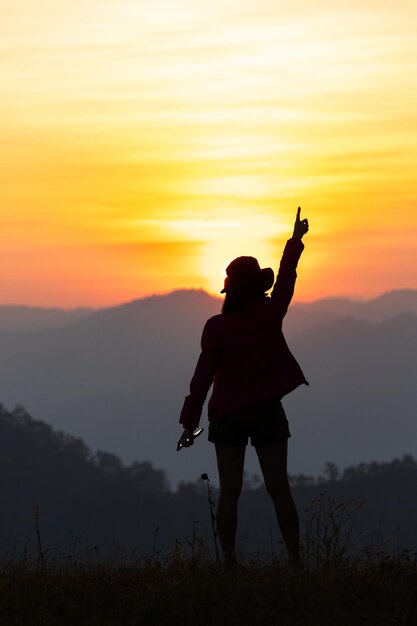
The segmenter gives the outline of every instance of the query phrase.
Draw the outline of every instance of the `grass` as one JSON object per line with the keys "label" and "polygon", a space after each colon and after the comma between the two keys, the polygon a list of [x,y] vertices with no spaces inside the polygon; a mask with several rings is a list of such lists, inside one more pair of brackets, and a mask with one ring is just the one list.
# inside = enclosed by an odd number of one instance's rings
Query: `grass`
{"label": "grass", "polygon": [[3,566],[0,577],[0,623],[9,626],[36,625],[137,626],[141,625],[230,626],[289,624],[323,626],[338,624],[339,626],[365,624],[378,626],[393,625],[415,626],[417,622],[417,564],[406,559],[386,559],[377,565],[361,566],[329,564],[319,569],[291,572],[277,560],[267,565],[250,563],[236,571],[226,572],[215,562],[169,561],[166,566],[148,563],[122,567],[109,564],[64,566],[49,564],[44,567],[9,565]]}
{"label": "grass", "polygon": [[25,558],[19,562],[12,560],[0,564],[0,626],[96,626],[272,626],[276,625],[319,626],[417,626],[417,556],[405,551],[394,556],[365,546],[355,551],[357,536],[354,532],[356,518],[364,503],[346,502],[337,503],[330,497],[323,494],[312,502],[306,516],[303,540],[304,571],[292,571],[285,565],[285,560],[273,554],[243,560],[243,565],[232,571],[225,570],[194,528],[192,540],[177,544],[174,552],[164,558],[156,548],[158,528],[156,527],[152,553],[139,559],[112,561],[98,559],[93,564],[70,558],[65,564],[50,560],[48,553],[43,551],[38,519],[36,523],[39,553],[35,562]]}

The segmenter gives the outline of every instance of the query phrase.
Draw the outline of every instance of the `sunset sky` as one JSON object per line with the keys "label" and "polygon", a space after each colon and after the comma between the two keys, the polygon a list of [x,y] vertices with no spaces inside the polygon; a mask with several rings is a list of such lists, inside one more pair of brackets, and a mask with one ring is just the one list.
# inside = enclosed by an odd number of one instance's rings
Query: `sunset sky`
{"label": "sunset sky", "polygon": [[214,294],[222,288],[225,265],[238,254],[257,255],[262,266],[277,266],[285,240],[289,237],[298,205],[312,225],[300,265],[297,300],[339,295],[367,298],[395,288],[417,288],[417,4],[415,0],[328,0],[203,0],[0,0],[0,303],[71,307],[108,305],[179,288],[203,288]]}

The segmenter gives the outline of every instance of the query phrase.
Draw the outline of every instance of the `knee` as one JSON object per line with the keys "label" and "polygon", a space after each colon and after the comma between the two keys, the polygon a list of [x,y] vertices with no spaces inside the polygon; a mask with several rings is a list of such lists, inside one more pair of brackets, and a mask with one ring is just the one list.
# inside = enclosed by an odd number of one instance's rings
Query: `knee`
{"label": "knee", "polygon": [[289,495],[290,493],[290,488],[288,480],[283,481],[277,481],[267,482],[265,485],[268,495],[274,500],[278,500]]}

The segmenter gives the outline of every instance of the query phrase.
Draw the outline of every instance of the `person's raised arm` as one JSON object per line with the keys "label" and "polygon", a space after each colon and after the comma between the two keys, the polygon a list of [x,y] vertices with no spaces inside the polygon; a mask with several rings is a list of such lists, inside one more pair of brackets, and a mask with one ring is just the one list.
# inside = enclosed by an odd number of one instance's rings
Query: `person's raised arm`
{"label": "person's raised arm", "polygon": [[292,238],[287,241],[281,261],[280,266],[275,284],[271,294],[271,298],[278,307],[280,317],[284,317],[293,296],[297,275],[296,270],[298,261],[304,248],[302,241],[302,237],[308,232],[309,228],[308,219],[301,220],[301,208],[298,207]]}
{"label": "person's raised arm", "polygon": [[293,237],[294,238],[302,239],[303,236],[308,232],[309,228],[308,219],[304,219],[302,220],[300,219],[301,211],[301,207],[298,207],[294,226]]}

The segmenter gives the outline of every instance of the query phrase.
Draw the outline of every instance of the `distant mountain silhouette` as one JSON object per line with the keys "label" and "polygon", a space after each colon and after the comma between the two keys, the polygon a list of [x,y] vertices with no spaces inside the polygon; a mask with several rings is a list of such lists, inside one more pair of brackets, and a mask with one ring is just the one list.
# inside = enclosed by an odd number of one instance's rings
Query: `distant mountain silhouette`
{"label": "distant mountain silhouette", "polygon": [[406,312],[417,315],[417,290],[396,290],[384,294],[376,298],[364,301],[345,298],[327,298],[308,303],[297,303],[292,305],[286,318],[285,325],[287,336],[294,336],[306,328],[326,323],[339,318],[351,318],[375,323],[384,321]]}
{"label": "distant mountain silhouette", "polygon": [[[203,292],[186,290],[140,300],[93,313],[68,326],[35,332],[0,332],[0,397],[8,407],[20,404],[55,427],[82,437],[90,447],[109,450],[129,462],[142,457],[166,470],[173,485],[180,479],[194,480],[202,471],[216,477],[215,461],[211,446],[202,436],[193,448],[177,453],[174,446],[179,435],[178,415],[197,359],[202,328],[207,318],[219,312],[222,301]],[[416,292],[391,292],[367,303],[330,300],[292,306],[285,321],[286,334],[310,384],[284,399],[294,437],[291,442],[290,472],[318,474],[329,457],[343,467],[371,457],[382,461],[414,450],[412,442],[417,441],[417,421],[415,417],[415,384],[417,332]],[[248,451],[248,472],[258,471],[253,454]]]}
{"label": "distant mountain silhouette", "polygon": [[345,298],[329,298],[323,299],[307,304],[299,304],[295,307],[306,309],[310,311],[315,310],[321,310],[330,312],[345,317],[353,317],[375,322],[384,320],[404,312],[408,312],[417,314],[417,290],[412,290],[397,290],[385,293],[373,299],[363,301]]}
{"label": "distant mountain silhouette", "polygon": [[[295,334],[308,326],[329,321],[338,317],[351,317],[375,322],[384,320],[404,312],[417,314],[417,290],[409,290],[404,289],[389,292],[370,300],[357,300],[346,298],[327,298],[307,303],[294,303],[291,308],[286,321],[287,325],[287,333]],[[132,310],[146,301],[149,306],[153,302],[159,302],[161,298],[169,298],[171,303],[175,300],[186,305],[187,294],[194,299],[197,294],[201,294],[200,304],[201,308],[209,312],[214,308],[217,312],[221,307],[221,299],[212,297],[200,290],[177,290],[166,296],[153,296],[106,309],[96,310],[89,308],[77,308],[70,310],[23,306],[0,305],[0,332],[42,331],[71,325],[90,316],[112,315],[119,310]]]}
{"label": "distant mountain silhouette", "polygon": [[293,415],[292,426],[293,438],[291,455],[302,466],[309,459],[330,456],[343,466],[360,462],[360,458],[386,459],[393,455],[414,452],[417,435],[415,396],[417,361],[417,315],[403,314],[378,324],[352,319],[338,319],[321,326],[305,331],[294,340],[295,353],[302,356],[302,362],[311,387],[299,394],[292,394],[285,402],[289,415]]}
{"label": "distant mountain silhouette", "polygon": [[4,305],[0,307],[0,331],[34,331],[58,328],[69,325],[93,313],[95,309],[82,308],[78,308],[70,310],[65,310],[57,308],[45,308],[21,306],[8,306]]}

